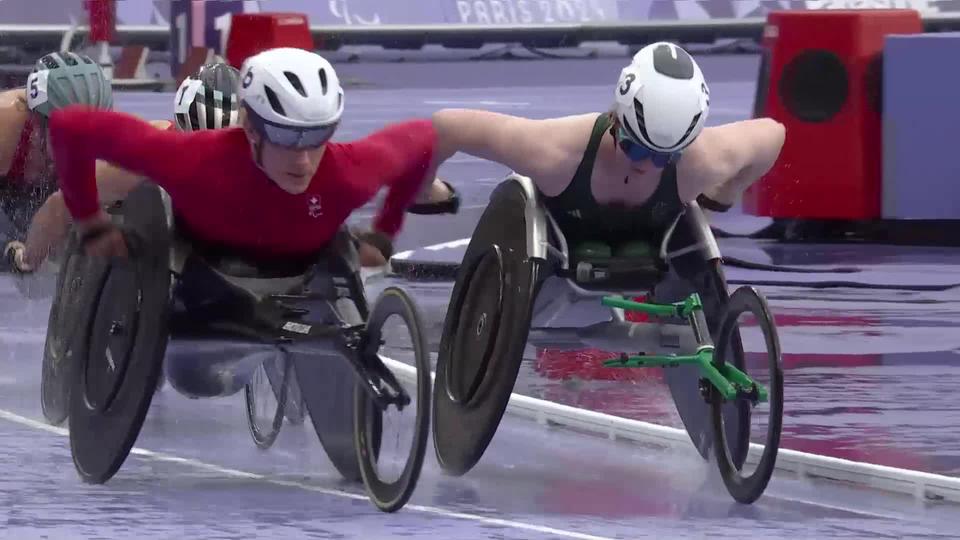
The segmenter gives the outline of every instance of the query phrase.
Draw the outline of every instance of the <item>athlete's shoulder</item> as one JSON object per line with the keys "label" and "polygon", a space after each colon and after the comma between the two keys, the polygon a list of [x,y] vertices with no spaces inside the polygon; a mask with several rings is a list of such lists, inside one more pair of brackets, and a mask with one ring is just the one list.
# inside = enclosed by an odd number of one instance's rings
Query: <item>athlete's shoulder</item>
{"label": "athlete's shoulder", "polygon": [[431,120],[427,119],[413,119],[389,124],[362,137],[351,141],[336,143],[336,152],[348,156],[366,160],[371,153],[381,152],[386,149],[394,150],[433,144],[436,140],[436,131]]}
{"label": "athlete's shoulder", "polygon": [[26,93],[24,88],[15,88],[10,90],[0,91],[0,108],[19,107],[26,110]]}
{"label": "athlete's shoulder", "polygon": [[176,124],[171,124],[165,131],[173,132],[178,134],[178,136],[204,146],[208,145],[237,146],[247,147],[247,140],[242,128],[237,126],[219,129],[208,129],[193,131],[181,131],[177,129]]}
{"label": "athlete's shoulder", "polygon": [[185,132],[172,128],[178,135],[186,139],[184,146],[188,147],[192,153],[196,153],[204,162],[222,170],[231,169],[240,164],[250,152],[249,144],[242,128],[238,127],[231,127],[220,129],[211,129]]}
{"label": "athlete's shoulder", "polygon": [[0,92],[0,170],[6,170],[16,150],[20,140],[22,131],[29,117],[24,91],[15,89],[7,91]]}
{"label": "athlete's shoulder", "polygon": [[416,118],[408,120],[390,123],[378,130],[370,134],[366,139],[391,138],[395,137],[408,138],[436,137],[436,131],[433,123],[431,119],[423,118]]}

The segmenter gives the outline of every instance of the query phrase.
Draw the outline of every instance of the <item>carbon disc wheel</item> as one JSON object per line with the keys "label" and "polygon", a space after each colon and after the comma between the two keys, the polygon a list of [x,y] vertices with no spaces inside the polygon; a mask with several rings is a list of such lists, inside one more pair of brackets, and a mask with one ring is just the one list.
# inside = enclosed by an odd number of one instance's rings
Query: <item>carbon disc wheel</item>
{"label": "carbon disc wheel", "polygon": [[69,400],[73,363],[69,357],[71,353],[70,340],[75,337],[76,321],[88,318],[90,314],[80,314],[79,310],[83,305],[81,288],[84,278],[81,266],[90,261],[78,251],[75,233],[71,233],[65,248],[64,260],[57,278],[56,294],[51,305],[43,354],[41,380],[41,403],[43,415],[51,425],[60,425],[65,421],[69,413]]}

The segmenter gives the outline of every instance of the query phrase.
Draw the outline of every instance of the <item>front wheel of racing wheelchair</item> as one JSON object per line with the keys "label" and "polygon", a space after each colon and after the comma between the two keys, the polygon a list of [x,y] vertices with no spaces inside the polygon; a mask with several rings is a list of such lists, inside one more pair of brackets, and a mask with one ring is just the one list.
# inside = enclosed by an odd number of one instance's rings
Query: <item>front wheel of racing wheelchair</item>
{"label": "front wheel of racing wheelchair", "polygon": [[[274,280],[248,275],[246,280],[222,273],[198,256],[179,257],[174,242],[174,218],[162,189],[146,182],[131,192],[122,206],[119,220],[131,254],[127,260],[103,260],[104,271],[82,276],[86,281],[70,321],[61,320],[67,331],[79,333],[73,344],[73,369],[69,416],[71,451],[78,474],[87,483],[105,483],[116,474],[131,451],[146,418],[165,359],[171,386],[189,397],[228,395],[245,386],[258,363],[190,362],[189,354],[174,362],[173,347],[203,343],[222,353],[258,347],[257,351],[280,352],[291,359],[308,412],[329,458],[348,481],[362,480],[373,503],[384,512],[398,511],[409,499],[419,478],[427,443],[430,402],[430,365],[420,315],[413,301],[401,289],[389,288],[377,298],[369,318],[343,320],[330,307],[332,297],[352,297],[365,307],[359,276],[337,276],[323,273],[343,262],[328,256],[292,278],[302,286],[275,292]],[[386,480],[380,472],[382,413],[390,407],[415,409],[413,441],[405,451],[400,479]],[[208,303],[192,311],[184,309],[184,298],[179,293],[186,279],[185,263],[190,265],[191,276],[214,276],[224,288],[235,292],[224,304]],[[384,329],[385,321],[395,314],[407,328],[409,338],[397,346]],[[395,345],[410,357],[406,364],[387,357],[384,350]],[[194,287],[206,288],[211,282],[193,282]],[[334,393],[341,401],[325,399]],[[208,377],[197,378],[204,368]]]}
{"label": "front wheel of racing wheelchair", "polygon": [[[704,460],[714,456],[729,493],[739,502],[750,503],[763,493],[774,468],[780,437],[782,410],[782,374],[778,336],[765,301],[755,290],[743,287],[728,295],[719,250],[704,215],[695,203],[688,207],[664,234],[660,252],[650,249],[615,256],[607,254],[581,256],[579,246],[567,246],[564,235],[540,202],[531,180],[513,174],[495,189],[472,237],[457,274],[441,338],[434,392],[433,426],[435,450],[441,467],[449,474],[464,475],[478,462],[493,438],[507,406],[534,323],[553,320],[551,308],[569,308],[586,297],[607,318],[603,323],[576,330],[576,339],[592,348],[625,352],[604,364],[610,367],[666,366],[665,379],[691,441]],[[737,317],[746,313],[755,316],[767,354],[760,356],[770,371],[769,388],[761,388],[748,375],[747,360],[756,361],[758,354],[745,354]],[[749,459],[752,409],[760,401],[769,401],[770,411],[760,458]],[[624,310],[652,314],[651,323],[634,324],[624,320]],[[743,466],[759,461],[755,473],[746,476]],[[647,297],[644,303],[627,300],[624,296]],[[626,351],[645,350],[635,356],[626,356]]]}

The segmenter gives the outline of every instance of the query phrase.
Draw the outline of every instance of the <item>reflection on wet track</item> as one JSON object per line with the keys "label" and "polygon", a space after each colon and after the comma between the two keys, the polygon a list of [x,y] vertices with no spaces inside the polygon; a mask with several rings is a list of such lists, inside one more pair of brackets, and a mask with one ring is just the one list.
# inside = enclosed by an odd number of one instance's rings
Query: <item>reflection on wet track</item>
{"label": "reflection on wet track", "polygon": [[[664,451],[575,433],[508,416],[480,464],[461,479],[442,475],[430,450],[418,490],[406,510],[390,516],[375,511],[359,485],[342,485],[308,424],[285,425],[271,450],[258,451],[247,432],[242,394],[216,400],[188,400],[167,387],[157,394],[134,454],[115,478],[104,486],[83,485],[74,470],[64,430],[43,424],[39,401],[40,358],[50,300],[24,301],[5,274],[0,287],[0,538],[268,538],[500,538],[955,538],[960,509],[949,505],[922,505],[910,498],[777,474],[761,501],[748,508],[734,503],[716,476],[716,467],[688,451]],[[780,327],[787,381],[783,444],[786,448],[943,474],[960,475],[960,410],[954,392],[960,387],[958,291],[912,291],[764,286]],[[604,351],[558,354],[563,342],[547,352],[531,347],[515,389],[516,393],[602,412],[678,427],[680,423],[658,370],[601,370]],[[960,258],[957,250],[906,250],[870,247],[754,246],[744,240],[721,241],[721,246],[767,254],[766,263],[831,265],[892,264],[904,272],[930,271],[946,279]],[[411,216],[397,249],[407,249],[467,237],[491,186],[472,178],[498,178],[502,168],[471,159],[446,165],[442,174],[462,191],[467,208],[459,217]],[[398,93],[353,89],[341,139],[356,137],[388,121],[431,112],[452,90],[418,89]],[[529,87],[457,90],[457,100],[511,98],[531,105],[518,112],[534,117],[606,108],[609,90],[606,86],[570,88],[563,100],[542,99],[543,88]],[[423,307],[432,347],[436,348],[451,284],[401,282]],[[748,65],[740,82],[722,82],[714,86],[714,98],[739,114],[719,112],[711,123],[747,117],[755,71]],[[170,94],[120,94],[118,106],[154,118],[167,117]],[[371,281],[369,296],[396,280]]]}

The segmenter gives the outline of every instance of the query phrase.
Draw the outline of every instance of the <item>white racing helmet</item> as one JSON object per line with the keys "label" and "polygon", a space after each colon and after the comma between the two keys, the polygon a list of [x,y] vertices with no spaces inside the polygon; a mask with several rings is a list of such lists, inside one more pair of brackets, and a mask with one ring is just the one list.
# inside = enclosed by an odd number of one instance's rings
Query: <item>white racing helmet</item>
{"label": "white racing helmet", "polygon": [[339,79],[332,65],[320,55],[306,50],[293,48],[276,48],[262,52],[247,59],[242,65],[239,97],[255,129],[272,144],[289,148],[306,148],[317,147],[325,143],[333,136],[344,110],[344,98]]}
{"label": "white racing helmet", "polygon": [[644,47],[635,54],[630,64],[622,70],[615,93],[616,101],[616,112],[626,136],[656,153],[667,154],[679,152],[694,141],[705,125],[709,110],[709,90],[699,66],[687,52],[677,45],[665,42],[659,42]]}

